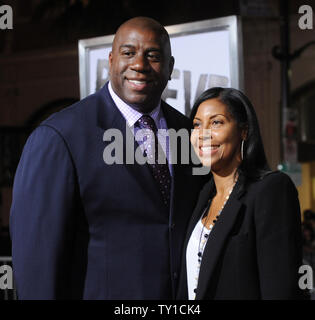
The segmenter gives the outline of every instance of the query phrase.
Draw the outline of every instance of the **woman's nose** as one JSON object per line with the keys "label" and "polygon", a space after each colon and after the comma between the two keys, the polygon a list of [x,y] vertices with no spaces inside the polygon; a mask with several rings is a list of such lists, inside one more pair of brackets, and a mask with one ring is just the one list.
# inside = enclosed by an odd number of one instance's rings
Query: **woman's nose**
{"label": "woman's nose", "polygon": [[203,140],[207,140],[212,138],[211,129],[205,128],[204,128],[200,130],[199,133],[199,139]]}

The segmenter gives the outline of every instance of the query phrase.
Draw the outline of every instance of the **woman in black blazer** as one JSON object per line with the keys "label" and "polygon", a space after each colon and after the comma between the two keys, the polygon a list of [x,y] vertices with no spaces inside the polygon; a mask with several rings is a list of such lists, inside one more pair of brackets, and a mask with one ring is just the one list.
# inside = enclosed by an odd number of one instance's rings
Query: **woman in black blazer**
{"label": "woman in black blazer", "polygon": [[191,114],[194,129],[191,138],[195,150],[203,166],[211,167],[210,179],[201,191],[187,231],[178,295],[179,299],[294,299],[302,297],[298,284],[299,276],[298,270],[302,263],[302,259],[300,211],[297,190],[289,177],[283,173],[270,171],[266,160],[258,123],[254,109],[246,96],[236,89],[225,88],[211,88],[203,93],[196,101]]}

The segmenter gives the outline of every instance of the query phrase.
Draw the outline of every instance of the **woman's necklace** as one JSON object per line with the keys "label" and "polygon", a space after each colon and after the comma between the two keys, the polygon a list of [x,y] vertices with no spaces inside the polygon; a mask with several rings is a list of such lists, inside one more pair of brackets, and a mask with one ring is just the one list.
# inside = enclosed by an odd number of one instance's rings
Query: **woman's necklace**
{"label": "woman's necklace", "polygon": [[[222,206],[217,215],[213,221],[213,224],[210,224],[209,229],[208,231],[205,231],[205,226],[207,225],[208,219],[210,215],[208,214],[204,223],[201,231],[200,236],[198,247],[198,254],[197,252],[198,258],[198,262],[197,277],[195,278],[196,282],[196,288],[198,283],[200,267],[204,250],[206,244],[210,233],[214,225],[218,219],[224,208],[233,190],[236,183],[235,181],[234,183],[225,199],[225,200]],[[196,293],[196,289],[193,291]]]}

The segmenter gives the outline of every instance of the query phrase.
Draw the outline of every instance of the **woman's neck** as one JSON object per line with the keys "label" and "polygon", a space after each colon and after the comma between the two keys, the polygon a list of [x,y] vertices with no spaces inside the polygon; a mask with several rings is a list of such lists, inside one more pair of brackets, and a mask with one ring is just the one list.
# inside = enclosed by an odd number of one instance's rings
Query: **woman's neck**
{"label": "woman's neck", "polygon": [[217,196],[223,196],[233,187],[236,182],[238,177],[236,172],[237,170],[237,168],[231,172],[223,175],[219,173],[212,172],[217,192]]}

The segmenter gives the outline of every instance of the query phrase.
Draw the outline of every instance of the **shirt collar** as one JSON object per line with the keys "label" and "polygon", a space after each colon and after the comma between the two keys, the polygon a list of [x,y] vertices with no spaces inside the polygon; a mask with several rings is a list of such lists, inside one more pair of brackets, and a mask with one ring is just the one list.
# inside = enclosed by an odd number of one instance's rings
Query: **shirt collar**
{"label": "shirt collar", "polygon": [[[141,118],[144,113],[142,113],[136,110],[126,103],[116,94],[112,88],[111,83],[110,81],[108,87],[111,96],[115,103],[117,107],[127,121],[129,127],[130,127],[134,126],[137,121]],[[159,128],[159,121],[162,115],[161,114],[161,102],[160,100],[157,106],[157,107],[152,110],[148,115],[154,120],[158,128]]]}

